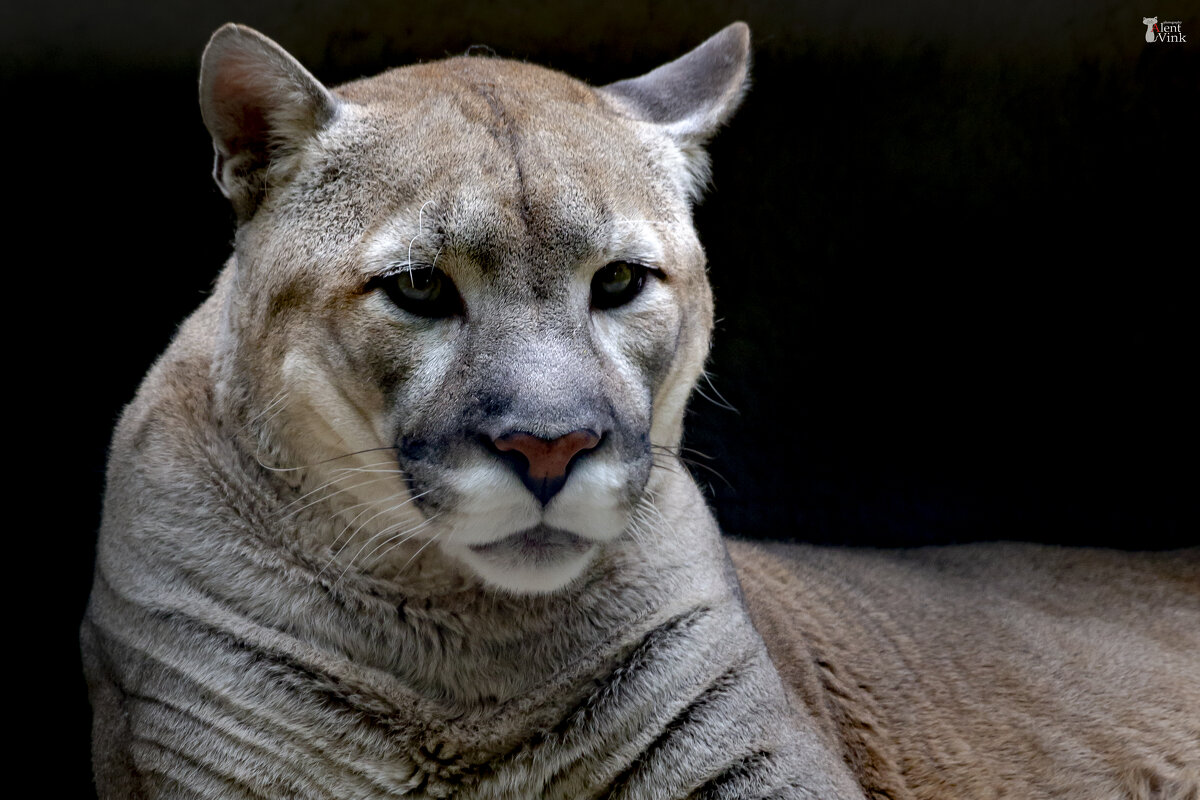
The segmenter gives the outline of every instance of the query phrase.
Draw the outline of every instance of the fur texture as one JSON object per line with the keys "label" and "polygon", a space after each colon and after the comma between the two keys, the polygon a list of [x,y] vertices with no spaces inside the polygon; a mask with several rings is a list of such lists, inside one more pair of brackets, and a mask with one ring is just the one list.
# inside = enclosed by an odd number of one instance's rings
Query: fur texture
{"label": "fur texture", "polygon": [[751,614],[787,684],[812,708],[871,798],[1153,798],[1187,800],[1200,797],[1200,628],[1200,550],[1146,554],[1014,544],[992,544],[892,552],[854,551],[730,542]]}
{"label": "fur texture", "polygon": [[[187,321],[126,410],[114,436],[95,582],[81,637],[94,709],[94,768],[101,798],[532,798],[1195,797],[1200,692],[1194,655],[1200,622],[1195,553],[1159,558],[1015,548],[872,555],[732,544],[732,560],[693,482],[676,459],[685,405],[707,355],[713,307],[690,209],[708,174],[703,145],[736,108],[746,83],[749,31],[736,23],[682,58],[641,77],[596,89],[540,67],[489,58],[451,58],[328,89],[272,41],[244,27],[225,26],[212,37],[201,72],[201,111],[215,142],[215,179],[239,215],[235,251],[207,302]],[[553,495],[535,497],[499,440],[561,441],[584,430],[590,442]],[[599,275],[628,264],[640,288],[612,307],[597,301]],[[444,305],[410,305],[420,274],[446,294]]]}

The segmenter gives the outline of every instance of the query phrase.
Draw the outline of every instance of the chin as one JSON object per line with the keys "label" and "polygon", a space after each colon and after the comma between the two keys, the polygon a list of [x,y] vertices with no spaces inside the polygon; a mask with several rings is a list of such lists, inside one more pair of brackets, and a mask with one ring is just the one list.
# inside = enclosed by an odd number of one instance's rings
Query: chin
{"label": "chin", "polygon": [[594,557],[599,545],[596,541],[559,529],[542,525],[508,535],[490,543],[467,545],[456,544],[442,546],[445,552],[463,562],[489,585],[516,594],[545,594],[560,590],[579,577]]}

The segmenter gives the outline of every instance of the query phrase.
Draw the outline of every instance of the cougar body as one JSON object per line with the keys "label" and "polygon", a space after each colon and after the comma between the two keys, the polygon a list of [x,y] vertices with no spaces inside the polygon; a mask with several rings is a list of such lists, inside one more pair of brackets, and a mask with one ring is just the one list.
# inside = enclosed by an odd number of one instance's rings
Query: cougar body
{"label": "cougar body", "polygon": [[218,30],[204,55],[200,106],[216,147],[215,179],[239,216],[235,250],[207,301],[182,327],[123,415],[113,440],[95,582],[81,637],[94,714],[94,768],[101,798],[536,798],[1193,797],[1197,787],[1196,553],[1153,558],[1011,547],[878,555],[731,543],[730,552],[677,454],[687,398],[702,370],[712,326],[712,300],[690,211],[708,175],[703,145],[738,105],[747,77],[748,29],[737,23],[683,57],[641,77],[597,89],[536,66],[489,58],[460,58],[410,67],[328,90],[271,40],[238,25]]}

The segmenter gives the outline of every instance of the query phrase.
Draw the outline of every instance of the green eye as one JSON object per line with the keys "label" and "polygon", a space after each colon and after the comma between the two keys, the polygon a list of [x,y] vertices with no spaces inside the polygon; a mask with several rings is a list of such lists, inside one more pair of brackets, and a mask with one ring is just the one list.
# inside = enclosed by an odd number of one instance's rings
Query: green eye
{"label": "green eye", "polygon": [[441,275],[430,269],[423,269],[403,272],[396,276],[396,291],[403,295],[410,303],[428,303],[436,301],[440,295],[442,288]]}
{"label": "green eye", "polygon": [[370,288],[381,287],[394,304],[403,310],[418,316],[436,318],[452,316],[463,312],[462,300],[453,283],[447,275],[437,268],[425,266],[415,266],[396,273],[373,280]]}
{"label": "green eye", "polygon": [[610,309],[626,304],[635,298],[641,291],[644,286],[648,268],[639,264],[621,261],[609,264],[594,274],[591,285],[591,304],[593,309]]}

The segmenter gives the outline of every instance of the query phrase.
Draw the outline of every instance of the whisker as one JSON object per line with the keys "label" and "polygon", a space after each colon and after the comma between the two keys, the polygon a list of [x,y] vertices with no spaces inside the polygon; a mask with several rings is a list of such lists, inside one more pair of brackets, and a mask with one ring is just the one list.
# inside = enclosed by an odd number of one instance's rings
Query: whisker
{"label": "whisker", "polygon": [[[340,509],[337,509],[330,518],[331,523],[338,515],[345,514],[353,510],[361,507],[365,507],[355,515],[347,526],[347,529],[358,517],[367,512],[376,501],[375,499],[367,499]],[[342,529],[344,530],[330,543],[329,547],[335,547],[340,540],[346,529]]]}
{"label": "whisker", "polygon": [[411,258],[413,245],[418,238],[423,234],[423,219],[425,208],[435,202],[434,200],[428,200],[420,206],[418,217],[418,232],[409,242],[406,260],[407,264],[411,266],[412,262]]}
{"label": "whisker", "polygon": [[388,508],[381,510],[364,520],[350,537],[351,541],[369,522],[385,514],[390,514],[411,503],[428,492],[432,490],[427,490],[426,492],[410,497],[402,502]]}
{"label": "whisker", "polygon": [[643,516],[631,516],[630,529],[634,536],[635,541],[644,545],[649,541],[649,531],[646,529],[647,521]]}
{"label": "whisker", "polygon": [[[282,511],[297,503],[302,501],[313,494],[320,491],[341,481],[354,476],[347,474],[334,476],[322,484],[308,491],[291,501],[279,510]],[[333,472],[340,472],[344,470],[340,469]],[[382,464],[389,462],[378,462]]]}
{"label": "whisker", "polygon": [[[398,526],[390,527],[372,537],[364,545],[363,549],[378,539],[383,539],[373,549],[364,556],[365,559],[370,559],[384,547],[398,547],[402,545],[414,536],[416,532],[420,530],[428,524],[431,518],[427,518],[415,526],[396,532]],[[387,551],[379,554],[376,558],[382,558]],[[353,563],[358,557],[358,553],[350,562]]]}
{"label": "whisker", "polygon": [[[417,549],[407,562],[395,573],[398,575],[404,571],[422,551],[438,538],[440,534],[434,536],[429,538],[427,542]],[[428,519],[428,521],[432,521],[437,515]]]}
{"label": "whisker", "polygon": [[701,374],[708,386],[719,400],[719,402],[706,395],[697,384],[696,389],[701,395],[719,407],[726,409],[735,413],[741,414],[723,395],[713,382],[711,373],[704,369]]}
{"label": "whisker", "polygon": [[688,465],[702,469],[710,473],[723,482],[729,489],[734,490],[733,484],[720,472],[711,466],[697,462],[688,460],[680,457],[679,460]]}
{"label": "whisker", "polygon": [[352,473],[376,473],[399,474],[404,474],[404,470],[400,469],[386,469],[381,467],[377,468],[355,467],[345,467],[334,470],[338,472]]}
{"label": "whisker", "polygon": [[266,414],[277,404],[286,399],[288,392],[285,388],[275,395],[273,399],[261,410],[247,421],[241,428],[243,431],[247,429],[256,421],[261,417]]}
{"label": "whisker", "polygon": [[357,467],[337,467],[332,471],[336,472],[365,469],[371,469],[389,465],[393,465],[397,463],[394,458],[390,458],[367,464]]}
{"label": "whisker", "polygon": [[[408,535],[409,537],[430,524],[436,517],[436,515],[426,519],[417,525],[397,535],[400,536]],[[371,540],[368,540],[359,551],[354,554],[346,565],[338,579],[338,583],[343,579],[358,557],[369,544]]]}
{"label": "whisker", "polygon": [[279,415],[288,407],[285,401],[284,403],[280,404],[278,408],[273,411],[267,416],[260,421],[264,425],[274,419]]}
{"label": "whisker", "polygon": [[[331,562],[337,558],[345,548],[369,522],[384,514],[394,512],[425,495],[433,490],[427,490],[411,497],[406,500],[391,507],[379,511],[362,522],[331,557]],[[330,545],[331,548],[336,544],[362,514],[370,510],[369,506],[355,516],[338,535]]]}
{"label": "whisker", "polygon": [[[327,500],[344,492],[351,491],[375,483],[388,480],[388,476],[376,477],[337,490],[314,500],[289,512],[279,519],[284,520],[320,502]],[[284,511],[289,506],[316,492],[329,487],[339,481],[354,476],[344,476],[334,479],[311,491],[279,510]],[[345,511],[363,504],[373,502],[369,500],[340,510]]]}
{"label": "whisker", "polygon": [[[720,472],[712,466],[699,462],[681,455],[680,452],[665,446],[652,444],[651,447],[652,452],[657,452],[661,454],[669,455],[679,463],[704,470],[719,478],[729,489],[734,489],[733,484]],[[713,457],[707,455],[696,451],[701,457],[712,459]]]}
{"label": "whisker", "polygon": [[397,445],[389,445],[355,451],[308,464],[294,467],[272,467],[263,463],[260,459],[256,458],[257,463],[263,468],[275,472],[290,472],[302,470],[361,454],[371,452],[397,449]]}
{"label": "whisker", "polygon": [[651,466],[659,468],[672,473],[673,474],[682,474],[680,470],[669,464],[653,461]]}

